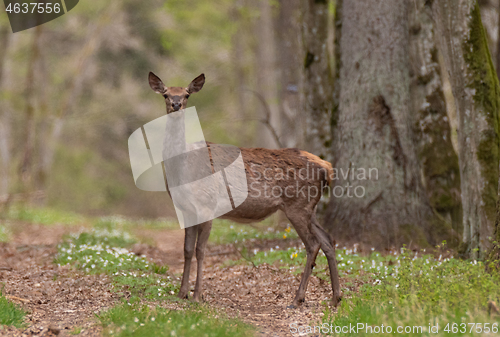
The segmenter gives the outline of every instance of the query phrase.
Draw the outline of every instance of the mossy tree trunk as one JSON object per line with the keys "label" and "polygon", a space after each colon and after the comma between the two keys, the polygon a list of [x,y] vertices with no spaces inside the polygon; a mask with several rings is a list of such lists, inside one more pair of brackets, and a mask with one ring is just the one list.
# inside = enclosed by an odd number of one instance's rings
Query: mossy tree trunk
{"label": "mossy tree trunk", "polygon": [[383,2],[352,0],[343,2],[342,17],[340,92],[338,126],[331,151],[335,158],[336,174],[333,181],[329,208],[325,223],[338,240],[365,243],[380,248],[412,243],[422,246],[436,241],[435,228],[443,229],[434,224],[438,221],[429,203],[421,182],[419,165],[413,132],[414,120],[410,110],[409,40],[408,11],[409,1],[387,0]]}
{"label": "mossy tree trunk", "polygon": [[495,221],[499,170],[499,161],[498,110],[500,106],[498,81],[489,51],[485,33],[482,23],[478,3],[474,0],[440,0],[432,2],[433,17],[436,23],[438,40],[441,48],[455,99],[458,119],[458,153],[460,168],[463,215],[463,243],[459,251],[465,256],[478,259],[483,256],[489,245],[489,239],[492,235]]}
{"label": "mossy tree trunk", "polygon": [[[409,19],[410,31],[409,39],[410,71],[410,93],[411,113],[416,118],[415,131],[418,156],[421,166],[423,182],[432,207],[442,215],[448,222],[452,223],[456,233],[461,233],[462,227],[460,187],[460,177],[458,161],[458,157],[452,145],[451,130],[446,108],[435,36],[435,29],[431,9],[425,5],[426,0],[416,0],[410,7]],[[455,234],[454,240],[457,244],[460,236]]]}
{"label": "mossy tree trunk", "polygon": [[330,58],[327,41],[328,37],[328,21],[329,17],[328,10],[328,0],[303,0],[303,38],[304,58],[303,62],[304,72],[304,112],[306,115],[306,135],[305,140],[306,144],[305,148],[316,155],[326,159],[330,159],[331,145],[331,124],[333,104],[333,77],[330,65]]}

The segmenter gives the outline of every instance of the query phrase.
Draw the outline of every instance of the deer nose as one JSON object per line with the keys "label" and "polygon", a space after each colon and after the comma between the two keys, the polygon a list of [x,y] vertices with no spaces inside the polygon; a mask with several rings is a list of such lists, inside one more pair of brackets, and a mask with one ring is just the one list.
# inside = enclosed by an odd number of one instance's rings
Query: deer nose
{"label": "deer nose", "polygon": [[175,110],[173,111],[178,111],[181,107],[181,103],[172,103],[172,108]]}

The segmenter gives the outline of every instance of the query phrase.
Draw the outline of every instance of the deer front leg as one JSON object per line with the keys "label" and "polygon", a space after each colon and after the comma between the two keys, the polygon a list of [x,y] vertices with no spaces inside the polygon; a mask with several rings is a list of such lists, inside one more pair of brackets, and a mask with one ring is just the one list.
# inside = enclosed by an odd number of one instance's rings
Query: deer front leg
{"label": "deer front leg", "polygon": [[206,245],[211,231],[212,225],[212,220],[207,222],[203,223],[198,226],[198,238],[196,246],[197,271],[197,276],[195,289],[194,293],[193,300],[197,302],[200,300],[201,295],[203,291],[203,263]]}
{"label": "deer front leg", "polygon": [[189,276],[191,267],[191,263],[194,252],[196,240],[197,230],[198,230],[197,226],[193,226],[185,229],[184,252],[184,258],[185,258],[183,275],[182,279],[181,286],[178,297],[182,299],[187,299],[189,291]]}

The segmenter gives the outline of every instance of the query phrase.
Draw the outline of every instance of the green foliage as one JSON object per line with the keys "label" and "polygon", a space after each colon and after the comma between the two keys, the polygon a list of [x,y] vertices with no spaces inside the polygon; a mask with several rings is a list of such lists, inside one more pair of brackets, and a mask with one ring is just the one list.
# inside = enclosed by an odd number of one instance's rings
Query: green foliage
{"label": "green foliage", "polygon": [[108,208],[116,205],[123,201],[126,195],[126,190],[117,178],[116,173],[119,163],[102,157],[97,151],[93,152],[87,149],[82,150],[74,148],[70,149],[62,147],[58,151],[50,179],[48,191],[49,197],[49,205],[61,209],[66,209],[81,212]]}
{"label": "green foliage", "polygon": [[145,305],[133,304],[122,304],[98,316],[99,319],[104,329],[104,335],[129,336],[198,336],[202,337],[245,336],[253,336],[253,329],[248,325],[234,319],[228,319],[205,307],[183,310],[171,310],[159,307],[151,308]]}
{"label": "green foliage", "polygon": [[9,325],[14,326],[20,328],[24,326],[24,317],[27,313],[25,311],[19,308],[14,304],[10,302],[3,296],[0,290],[0,325]]}
{"label": "green foliage", "polygon": [[[435,325],[439,324],[440,335],[448,335],[443,331],[447,324],[455,323],[459,324],[471,322],[477,323],[496,322],[488,317],[486,310],[488,300],[497,299],[500,295],[500,291],[497,286],[500,279],[500,274],[486,274],[484,266],[481,262],[473,261],[466,261],[453,258],[435,258],[430,255],[418,256],[410,251],[403,249],[402,254],[398,255],[397,263],[388,268],[372,269],[372,282],[365,283],[352,298],[346,298],[342,303],[337,314],[328,316],[324,321],[335,326],[345,326],[351,324],[363,323],[369,326],[392,326],[394,332],[397,326],[423,326],[423,333],[413,333],[408,336],[435,335],[427,331],[429,324]],[[369,334],[365,330],[346,334],[354,336],[364,336]]]}
{"label": "green foliage", "polygon": [[215,244],[221,244],[244,243],[250,240],[267,239],[297,239],[298,236],[295,230],[291,226],[284,230],[276,230],[270,227],[269,222],[263,222],[257,225],[251,226],[238,224],[227,220],[214,219],[209,241]]}

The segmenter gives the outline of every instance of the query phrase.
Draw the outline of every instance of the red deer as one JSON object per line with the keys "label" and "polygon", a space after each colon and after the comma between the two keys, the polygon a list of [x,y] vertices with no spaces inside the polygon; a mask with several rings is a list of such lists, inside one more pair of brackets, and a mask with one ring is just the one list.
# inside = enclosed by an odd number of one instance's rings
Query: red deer
{"label": "red deer", "polygon": [[[335,247],[329,235],[320,225],[316,217],[315,212],[323,190],[331,181],[332,168],[331,164],[310,153],[293,148],[280,149],[248,148],[240,148],[244,164],[248,189],[248,196],[242,204],[220,217],[240,223],[250,223],[262,221],[278,210],[282,210],[293,226],[304,244],[307,255],[307,260],[298,290],[291,307],[296,307],[304,301],[306,289],[320,247],[327,256],[333,293],[332,303],[335,307],[341,299],[340,286],[336,262]],[[212,227],[212,221],[208,221],[185,229],[184,255],[185,259],[181,288],[178,297],[186,299],[189,291],[189,276],[192,258],[196,247],[197,275],[193,299],[199,302],[203,288],[203,280],[202,271],[205,249]],[[201,90],[205,82],[204,74],[199,75],[186,87],[166,87],[158,76],[149,72],[149,82],[151,89],[165,98],[167,114],[185,109],[190,95]],[[278,178],[271,175],[278,170],[287,174]],[[305,171],[318,173],[304,177],[299,173]],[[272,189],[284,192],[276,196]],[[314,188],[318,193],[308,193]],[[211,143],[207,142],[208,149]]]}

